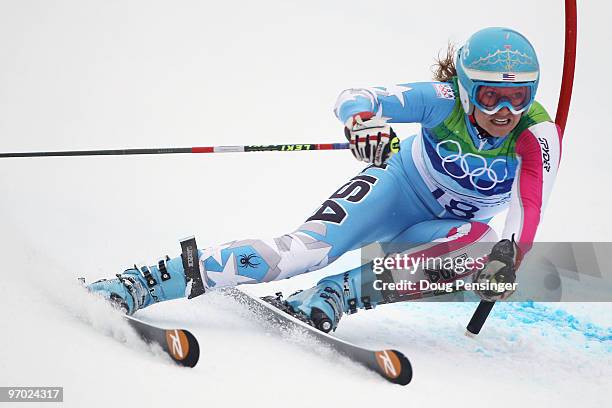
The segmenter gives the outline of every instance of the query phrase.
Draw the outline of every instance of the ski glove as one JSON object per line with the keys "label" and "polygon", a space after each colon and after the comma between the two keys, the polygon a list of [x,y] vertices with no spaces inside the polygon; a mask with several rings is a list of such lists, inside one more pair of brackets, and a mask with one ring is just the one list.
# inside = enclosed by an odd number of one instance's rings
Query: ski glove
{"label": "ski glove", "polygon": [[375,116],[370,112],[362,112],[354,115],[346,121],[344,130],[345,135],[349,142],[351,151],[356,159],[379,166],[385,163],[391,155],[399,151],[400,147],[399,140],[392,128],[387,123],[387,119]]}
{"label": "ski glove", "polygon": [[[516,271],[523,256],[513,237],[512,240],[504,239],[494,245],[485,265],[484,268],[475,273],[473,281],[478,284],[489,284],[493,283],[500,284],[513,284],[516,280]],[[504,300],[511,296],[515,289],[513,288],[499,288],[497,291],[492,288],[486,289],[479,289],[475,291],[483,300],[490,301]]]}

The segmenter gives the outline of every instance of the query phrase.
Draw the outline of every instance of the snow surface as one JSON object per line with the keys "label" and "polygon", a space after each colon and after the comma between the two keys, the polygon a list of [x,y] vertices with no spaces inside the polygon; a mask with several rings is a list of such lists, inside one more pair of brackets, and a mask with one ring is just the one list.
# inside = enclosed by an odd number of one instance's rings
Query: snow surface
{"label": "snow surface", "polygon": [[[178,255],[178,239],[195,234],[201,247],[240,238],[275,236],[294,229],[324,198],[363,167],[346,152],[314,152],[173,156],[29,159],[0,159],[0,246],[3,252],[0,285],[0,386],[65,386],[65,406],[238,406],[298,406],[392,404],[423,406],[609,406],[612,395],[612,310],[609,304],[499,304],[476,340],[462,335],[475,304],[426,302],[391,305],[345,318],[335,335],[366,346],[399,348],[411,359],[416,375],[407,388],[393,385],[305,339],[281,339],[234,302],[214,293],[189,301],[179,300],[156,305],[138,314],[144,320],[192,329],[202,345],[201,363],[194,369],[179,369],[153,349],[145,348],[106,304],[85,294],[74,279],[109,277],[136,262],[153,262],[163,254]],[[12,151],[235,144],[309,143],[342,141],[342,131],[331,111],[337,93],[348,87],[428,80],[433,56],[450,40],[457,43],[482,26],[509,25],[526,33],[538,49],[543,70],[539,99],[554,115],[561,75],[563,38],[562,2],[515,0],[511,5],[481,0],[462,2],[271,1],[41,1],[0,2],[0,151]],[[612,107],[598,67],[611,67],[609,5],[605,2],[580,2],[578,66],[561,170],[537,239],[544,241],[610,241],[609,201],[612,197],[605,153],[596,147],[609,136],[606,120]],[[325,270],[291,279],[247,288],[251,293],[266,294],[308,287],[325,274],[337,273],[356,264],[359,255],[350,253]],[[396,130],[405,137],[418,127],[404,124]]]}

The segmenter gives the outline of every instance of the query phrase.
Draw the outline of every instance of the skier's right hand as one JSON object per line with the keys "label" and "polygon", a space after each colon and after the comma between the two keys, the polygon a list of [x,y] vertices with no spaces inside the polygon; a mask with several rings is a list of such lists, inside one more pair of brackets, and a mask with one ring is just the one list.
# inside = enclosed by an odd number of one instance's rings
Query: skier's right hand
{"label": "skier's right hand", "polygon": [[361,112],[352,116],[346,121],[344,130],[345,135],[349,142],[351,151],[356,159],[379,166],[385,163],[391,155],[399,151],[399,140],[392,128],[387,123],[387,119],[380,117],[376,117],[372,112]]}

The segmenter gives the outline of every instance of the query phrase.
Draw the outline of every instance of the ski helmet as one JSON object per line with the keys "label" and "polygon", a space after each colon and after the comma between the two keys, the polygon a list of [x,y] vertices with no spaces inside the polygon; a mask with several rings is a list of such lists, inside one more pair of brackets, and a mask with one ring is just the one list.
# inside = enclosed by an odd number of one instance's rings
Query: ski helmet
{"label": "ski helmet", "polygon": [[[456,59],[456,67],[458,79],[459,95],[464,111],[471,116],[475,106],[486,113],[492,114],[507,106],[514,114],[524,112],[530,107],[534,100],[539,81],[539,65],[536,53],[530,42],[521,34],[509,28],[493,27],[483,29],[473,34],[459,50]],[[503,91],[498,93],[489,92],[489,98],[485,102],[480,96],[486,91],[484,87],[488,89]],[[512,97],[508,96],[510,91],[516,91]],[[519,95],[518,99],[512,99],[515,95]],[[502,88],[517,88],[511,90]]]}

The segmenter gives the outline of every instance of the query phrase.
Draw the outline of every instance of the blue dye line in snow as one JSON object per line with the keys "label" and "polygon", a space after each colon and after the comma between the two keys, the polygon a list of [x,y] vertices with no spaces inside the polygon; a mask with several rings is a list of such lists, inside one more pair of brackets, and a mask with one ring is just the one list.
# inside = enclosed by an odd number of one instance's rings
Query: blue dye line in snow
{"label": "blue dye line in snow", "polygon": [[511,318],[522,323],[527,324],[547,323],[560,329],[571,329],[581,333],[589,340],[595,340],[603,342],[612,341],[612,327],[604,328],[597,325],[591,322],[582,322],[575,316],[564,310],[558,309],[552,309],[546,306],[529,301],[517,303],[511,302],[503,303],[504,307],[498,307],[493,310],[493,315],[497,318],[504,320]]}

